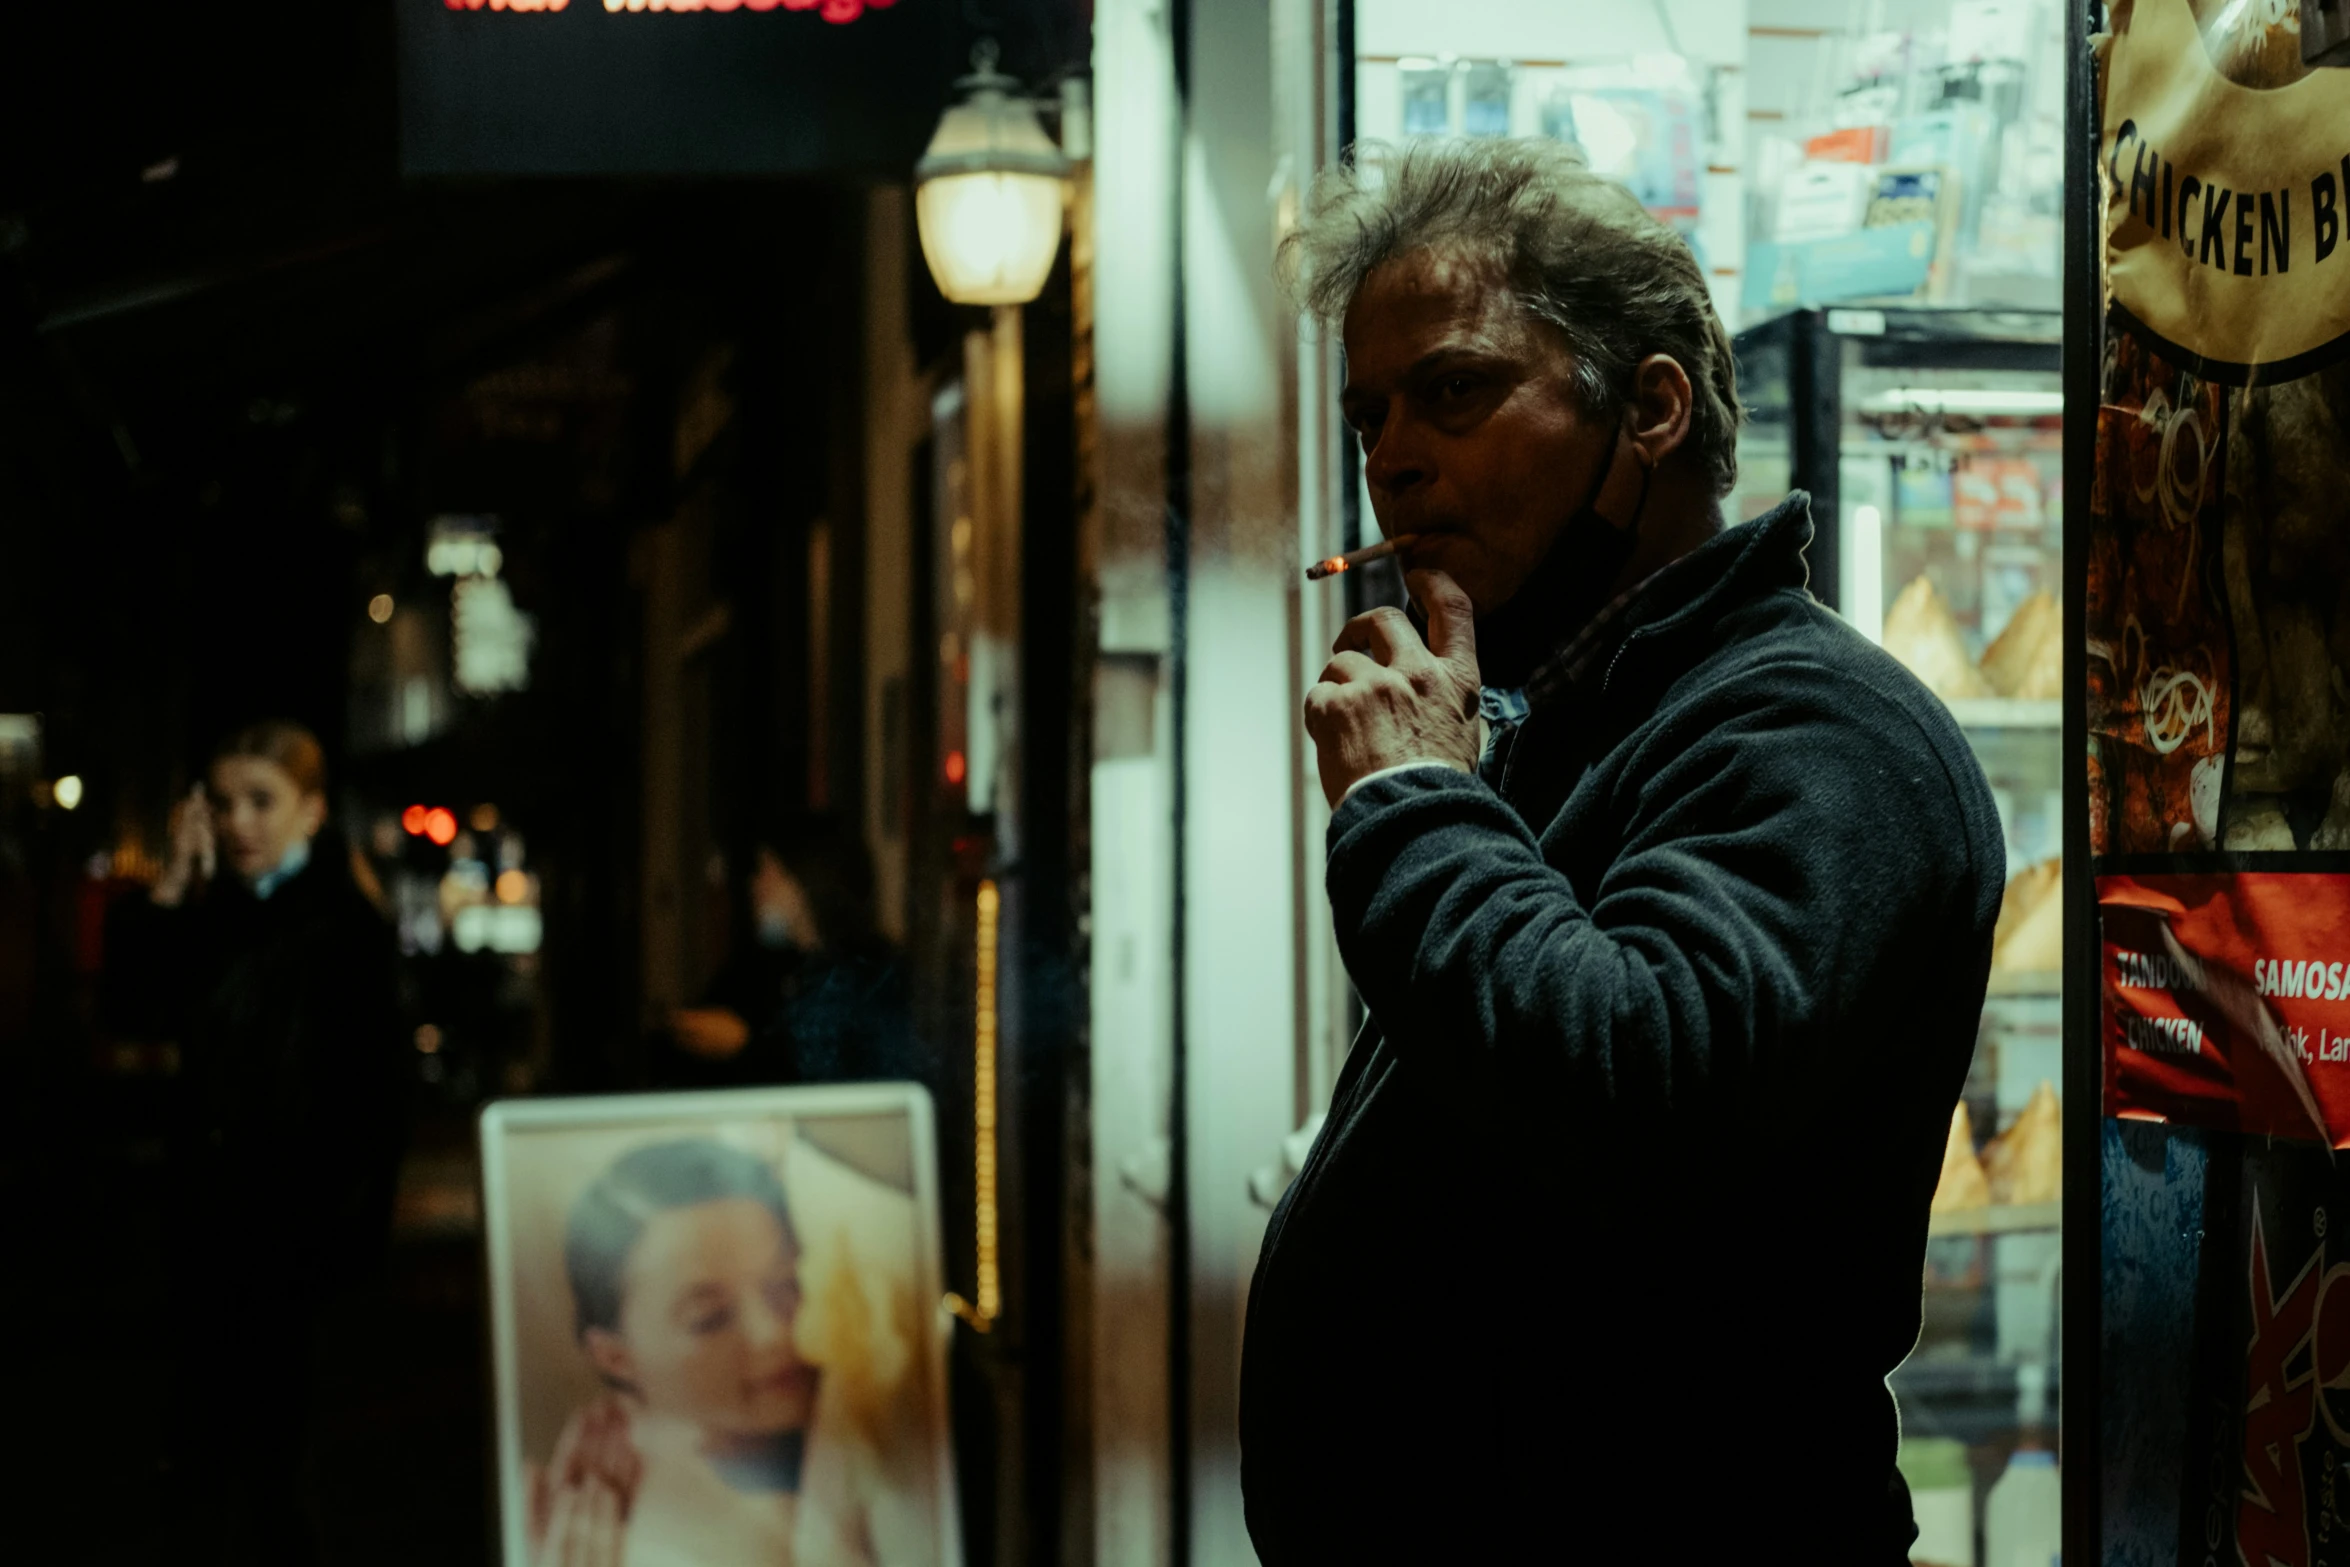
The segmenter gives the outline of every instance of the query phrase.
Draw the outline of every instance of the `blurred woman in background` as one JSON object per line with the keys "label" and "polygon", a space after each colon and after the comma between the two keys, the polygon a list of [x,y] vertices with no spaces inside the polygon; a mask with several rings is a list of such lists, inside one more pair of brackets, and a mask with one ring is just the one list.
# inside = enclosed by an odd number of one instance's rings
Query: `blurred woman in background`
{"label": "blurred woman in background", "polygon": [[103,1022],[112,1035],[177,1042],[188,1095],[177,1148],[183,1206],[176,1226],[188,1337],[178,1348],[180,1445],[188,1468],[223,1505],[233,1560],[304,1562],[313,1554],[298,1488],[310,1340],[320,1304],[382,1254],[406,1116],[406,1064],[396,1002],[395,946],[388,924],[355,879],[350,854],[327,824],[326,776],[320,743],[302,726],[275,720],[239,730],[216,750],[205,780],[173,811],[169,862],[146,898],[119,905],[108,933]]}
{"label": "blurred woman in background", "polygon": [[737,916],[738,937],[698,1005],[673,1012],[669,1032],[674,1049],[669,1076],[685,1085],[784,1084],[922,1078],[902,962],[876,926],[871,862],[853,830],[827,817],[785,821],[756,843]]}

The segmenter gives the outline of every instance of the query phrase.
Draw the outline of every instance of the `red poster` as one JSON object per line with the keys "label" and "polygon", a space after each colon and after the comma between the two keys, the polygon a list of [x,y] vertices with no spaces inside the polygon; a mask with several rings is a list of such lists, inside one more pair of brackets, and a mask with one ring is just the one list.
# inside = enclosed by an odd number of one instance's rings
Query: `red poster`
{"label": "red poster", "polygon": [[2350,1145],[2350,874],[2237,872],[2098,877],[2106,1110],[2110,1114]]}

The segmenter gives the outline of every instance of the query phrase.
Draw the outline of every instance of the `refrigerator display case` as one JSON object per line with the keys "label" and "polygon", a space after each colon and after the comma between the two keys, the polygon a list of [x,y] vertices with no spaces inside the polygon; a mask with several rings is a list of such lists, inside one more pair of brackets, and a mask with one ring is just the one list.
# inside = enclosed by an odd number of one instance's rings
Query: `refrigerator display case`
{"label": "refrigerator display case", "polygon": [[1740,387],[1751,417],[1741,443],[1735,517],[1753,517],[1798,487],[1814,496],[1813,591],[1907,665],[1950,706],[1989,778],[2005,834],[2010,880],[1978,1042],[1932,1216],[1920,1342],[1893,1380],[1904,1414],[1903,1468],[1918,1502],[1920,1561],[1973,1563],[1994,1488],[2052,1458],[2059,1391],[2061,979],[2062,688],[2061,315],[2019,310],[1847,307],[1790,311],[1737,335]]}

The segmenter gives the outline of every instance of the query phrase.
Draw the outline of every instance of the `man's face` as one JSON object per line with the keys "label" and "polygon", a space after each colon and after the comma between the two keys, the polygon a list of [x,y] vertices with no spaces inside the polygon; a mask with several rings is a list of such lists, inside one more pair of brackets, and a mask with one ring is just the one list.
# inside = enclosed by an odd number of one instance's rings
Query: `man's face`
{"label": "man's face", "polygon": [[1524,311],[1497,270],[1438,253],[1420,251],[1379,266],[1359,290],[1343,322],[1348,374],[1341,409],[1364,443],[1366,480],[1383,535],[1418,534],[1406,564],[1450,573],[1482,615],[1505,605],[1547,556],[1561,528],[1591,490],[1601,461],[1613,452],[1612,430],[1583,417],[1570,379],[1574,359],[1557,334]]}

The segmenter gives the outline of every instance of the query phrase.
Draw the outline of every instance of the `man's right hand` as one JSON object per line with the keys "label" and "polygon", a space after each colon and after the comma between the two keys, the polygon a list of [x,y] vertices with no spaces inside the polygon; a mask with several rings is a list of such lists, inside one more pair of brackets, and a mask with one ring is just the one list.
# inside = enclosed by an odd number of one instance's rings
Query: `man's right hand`
{"label": "man's right hand", "polygon": [[1445,572],[1423,571],[1409,574],[1406,584],[1429,618],[1426,642],[1397,608],[1382,605],[1348,622],[1335,642],[1333,657],[1305,699],[1305,727],[1316,746],[1319,775],[1329,804],[1334,810],[1357,781],[1390,767],[1429,761],[1474,774],[1480,753],[1479,676],[1471,600]]}
{"label": "man's right hand", "polygon": [[149,893],[152,901],[161,907],[176,907],[193,887],[211,879],[218,865],[211,807],[202,784],[193,787],[188,796],[175,805],[169,822],[170,856],[163,873]]}

